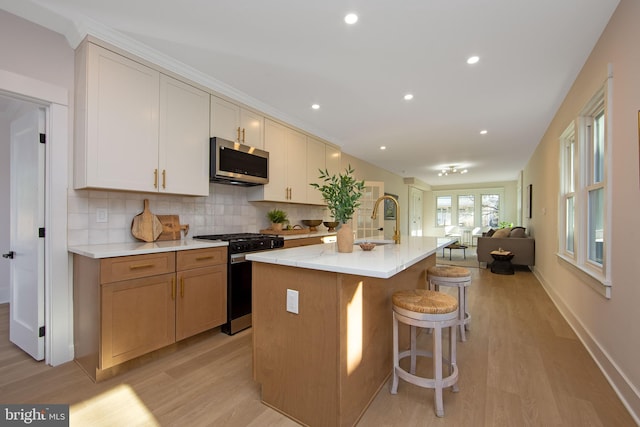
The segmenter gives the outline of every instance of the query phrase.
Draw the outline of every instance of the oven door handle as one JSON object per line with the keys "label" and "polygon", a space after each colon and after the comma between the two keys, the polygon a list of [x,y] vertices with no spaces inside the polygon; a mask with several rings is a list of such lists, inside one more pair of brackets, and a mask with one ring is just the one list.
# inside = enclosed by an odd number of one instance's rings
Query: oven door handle
{"label": "oven door handle", "polygon": [[246,254],[232,254],[230,257],[230,264],[234,264],[246,262],[250,262],[245,258]]}

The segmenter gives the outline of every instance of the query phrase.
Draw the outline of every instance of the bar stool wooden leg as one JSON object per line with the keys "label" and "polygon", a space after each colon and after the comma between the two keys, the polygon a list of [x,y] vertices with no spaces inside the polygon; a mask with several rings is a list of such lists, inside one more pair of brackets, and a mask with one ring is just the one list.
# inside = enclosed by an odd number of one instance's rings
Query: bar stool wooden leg
{"label": "bar stool wooden leg", "polygon": [[[458,317],[458,302],[454,297],[438,292],[428,290],[417,289],[405,291],[397,291],[393,296],[393,368],[390,392],[396,395],[400,378],[417,386],[434,389],[434,409],[438,417],[444,417],[443,389],[450,387],[457,392],[458,371],[456,357]],[[417,356],[423,356],[432,358],[433,374],[432,378],[427,378],[416,375]],[[417,349],[417,328],[429,328],[432,332],[432,351]],[[410,329],[410,349],[400,352],[399,347],[399,322],[408,325]],[[443,356],[443,328],[449,328],[448,359]],[[400,359],[410,357],[410,367],[408,371],[400,367]],[[448,366],[446,374],[443,370],[445,362]]]}
{"label": "bar stool wooden leg", "polygon": [[398,324],[398,320],[394,311],[393,313],[393,361],[392,382],[390,390],[391,394],[397,394],[397,391],[399,379],[398,375],[399,363],[399,349]]}

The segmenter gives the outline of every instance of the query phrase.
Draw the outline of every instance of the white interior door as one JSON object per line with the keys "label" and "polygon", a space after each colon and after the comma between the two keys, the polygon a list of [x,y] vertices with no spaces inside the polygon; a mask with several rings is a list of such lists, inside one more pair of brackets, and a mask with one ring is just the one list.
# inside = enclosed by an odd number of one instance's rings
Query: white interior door
{"label": "white interior door", "polygon": [[10,208],[10,243],[12,256],[10,270],[10,340],[38,361],[44,359],[44,335],[40,333],[40,327],[44,325],[44,238],[39,238],[39,229],[44,227],[44,181],[45,147],[40,141],[40,133],[44,133],[44,110],[38,109],[25,114],[11,123],[10,149],[11,161]]}
{"label": "white interior door", "polygon": [[366,181],[362,196],[360,200],[360,206],[355,213],[354,218],[356,233],[356,239],[378,237],[383,234],[384,214],[383,206],[379,207],[377,218],[375,220],[371,219],[374,205],[377,199],[384,195],[384,182]]}
{"label": "white interior door", "polygon": [[410,229],[410,236],[423,236],[423,226],[422,222],[423,220],[423,191],[418,189],[414,187],[410,187],[410,193],[409,197],[410,209],[409,207],[410,215],[409,219]]}

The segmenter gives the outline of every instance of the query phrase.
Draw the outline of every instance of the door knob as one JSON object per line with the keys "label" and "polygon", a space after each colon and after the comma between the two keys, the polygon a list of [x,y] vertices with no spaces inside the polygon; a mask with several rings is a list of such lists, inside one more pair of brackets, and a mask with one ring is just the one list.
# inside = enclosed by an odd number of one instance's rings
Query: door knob
{"label": "door knob", "polygon": [[12,259],[14,258],[15,252],[13,251],[9,251],[8,253],[2,254],[2,256],[3,258]]}

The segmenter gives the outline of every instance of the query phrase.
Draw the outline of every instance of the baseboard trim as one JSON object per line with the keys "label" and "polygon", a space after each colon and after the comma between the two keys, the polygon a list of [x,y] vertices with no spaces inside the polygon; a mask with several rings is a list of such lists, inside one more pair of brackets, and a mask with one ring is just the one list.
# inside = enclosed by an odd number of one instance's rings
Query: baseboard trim
{"label": "baseboard trim", "polygon": [[593,337],[574,314],[569,307],[540,272],[538,268],[532,272],[540,282],[554,304],[576,334],[604,375],[607,380],[623,403],[636,423],[640,426],[640,393],[633,385],[606,352]]}

